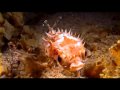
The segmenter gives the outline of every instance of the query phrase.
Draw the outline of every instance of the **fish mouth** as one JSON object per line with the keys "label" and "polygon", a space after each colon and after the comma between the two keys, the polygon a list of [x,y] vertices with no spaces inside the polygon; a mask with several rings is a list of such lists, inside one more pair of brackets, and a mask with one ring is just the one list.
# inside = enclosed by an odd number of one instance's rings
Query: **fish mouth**
{"label": "fish mouth", "polygon": [[76,62],[71,64],[70,67],[70,71],[78,71],[84,67],[84,63],[80,61],[78,61]]}

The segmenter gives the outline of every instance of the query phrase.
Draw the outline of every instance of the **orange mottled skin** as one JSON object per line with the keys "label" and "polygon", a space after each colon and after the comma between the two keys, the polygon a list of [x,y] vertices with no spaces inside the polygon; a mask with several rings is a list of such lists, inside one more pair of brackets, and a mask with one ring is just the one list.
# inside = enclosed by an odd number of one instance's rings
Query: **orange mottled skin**
{"label": "orange mottled skin", "polygon": [[69,67],[70,71],[78,71],[84,67],[84,65],[83,61],[85,58],[85,50],[86,50],[84,46],[83,40],[78,37],[73,36],[71,32],[69,32],[61,30],[58,29],[58,31],[56,31],[51,28],[49,32],[45,34],[47,35],[47,37],[42,39],[47,43],[45,45],[46,55],[49,57],[54,59],[55,60],[61,59],[60,64],[65,67]]}

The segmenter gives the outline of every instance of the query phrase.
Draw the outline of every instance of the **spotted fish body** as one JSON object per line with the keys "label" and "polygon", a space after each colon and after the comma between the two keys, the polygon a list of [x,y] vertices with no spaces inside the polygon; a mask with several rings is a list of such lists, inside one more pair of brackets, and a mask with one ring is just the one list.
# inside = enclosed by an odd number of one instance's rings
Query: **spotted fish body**
{"label": "spotted fish body", "polygon": [[46,42],[45,47],[46,55],[54,60],[58,60],[63,67],[69,67],[70,71],[78,71],[83,68],[84,64],[82,61],[85,59],[85,49],[84,45],[83,40],[78,37],[76,37],[73,35],[72,35],[71,31],[67,32],[67,30],[64,31],[59,29],[56,31],[52,28],[51,27],[48,33],[46,33],[46,35],[47,37],[42,39]]}

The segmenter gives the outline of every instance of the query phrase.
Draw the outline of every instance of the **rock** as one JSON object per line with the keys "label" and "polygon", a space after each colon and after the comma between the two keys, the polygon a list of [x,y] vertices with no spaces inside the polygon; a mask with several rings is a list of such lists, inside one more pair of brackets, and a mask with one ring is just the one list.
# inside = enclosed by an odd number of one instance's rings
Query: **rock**
{"label": "rock", "polygon": [[5,16],[8,21],[13,25],[17,27],[20,27],[24,25],[24,17],[22,12],[9,12],[5,13]]}
{"label": "rock", "polygon": [[5,30],[5,34],[4,35],[9,41],[11,39],[12,35],[13,35],[15,30],[14,26],[12,26],[6,19],[4,24]]}
{"label": "rock", "polygon": [[0,15],[0,23],[1,25],[4,21],[4,19],[1,12]]}

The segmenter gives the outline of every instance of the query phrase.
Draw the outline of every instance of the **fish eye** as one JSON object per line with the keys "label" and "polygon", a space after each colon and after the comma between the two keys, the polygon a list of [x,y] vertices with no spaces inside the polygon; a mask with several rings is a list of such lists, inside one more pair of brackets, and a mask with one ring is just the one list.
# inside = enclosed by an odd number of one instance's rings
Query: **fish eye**
{"label": "fish eye", "polygon": [[85,52],[85,56],[87,57],[91,56],[91,51],[87,49]]}
{"label": "fish eye", "polygon": [[85,56],[87,56],[87,51],[85,51]]}
{"label": "fish eye", "polygon": [[61,62],[62,60],[62,59],[59,55],[58,57],[58,61]]}

